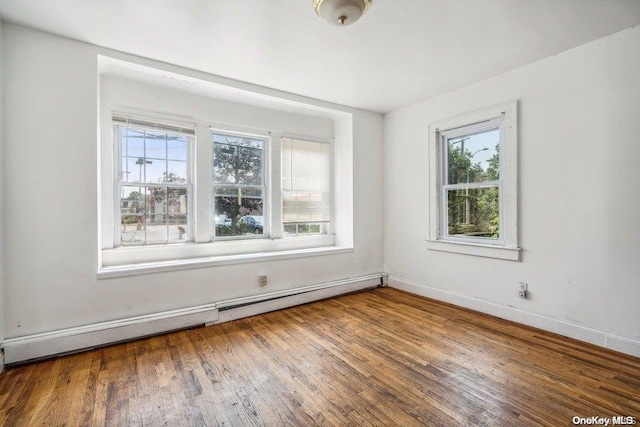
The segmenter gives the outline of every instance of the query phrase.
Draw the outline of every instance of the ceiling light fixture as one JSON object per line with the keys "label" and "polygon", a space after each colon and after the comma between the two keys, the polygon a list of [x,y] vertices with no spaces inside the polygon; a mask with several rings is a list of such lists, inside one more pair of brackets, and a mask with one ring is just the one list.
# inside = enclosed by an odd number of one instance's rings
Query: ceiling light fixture
{"label": "ceiling light fixture", "polygon": [[371,0],[314,0],[314,6],[316,14],[331,24],[341,26],[346,26],[355,23],[360,17],[366,13],[371,4]]}

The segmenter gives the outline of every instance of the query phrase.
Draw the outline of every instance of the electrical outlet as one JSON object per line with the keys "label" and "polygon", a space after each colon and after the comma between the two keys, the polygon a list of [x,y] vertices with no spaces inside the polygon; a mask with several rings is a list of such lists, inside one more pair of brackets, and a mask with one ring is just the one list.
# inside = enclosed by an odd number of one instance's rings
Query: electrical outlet
{"label": "electrical outlet", "polygon": [[521,282],[519,282],[519,286],[518,295],[520,298],[525,299],[528,297],[528,287],[527,283]]}
{"label": "electrical outlet", "polygon": [[258,275],[258,282],[259,286],[266,286],[267,284],[267,275],[265,274],[262,274]]}

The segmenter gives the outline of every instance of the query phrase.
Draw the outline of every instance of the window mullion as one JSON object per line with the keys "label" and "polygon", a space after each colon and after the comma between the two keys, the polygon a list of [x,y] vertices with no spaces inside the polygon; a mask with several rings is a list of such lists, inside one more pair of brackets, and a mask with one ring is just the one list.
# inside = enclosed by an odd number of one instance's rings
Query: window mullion
{"label": "window mullion", "polygon": [[439,232],[439,236],[443,236],[445,237],[449,235],[448,230],[449,217],[448,214],[448,192],[446,186],[442,186],[440,198],[441,203],[440,206],[440,215],[439,213],[440,218],[439,225],[440,229]]}
{"label": "window mullion", "polygon": [[193,183],[193,211],[193,240],[196,242],[207,242],[211,240],[211,236],[215,227],[215,217],[213,209],[214,203],[213,199],[212,178],[212,150],[210,136],[208,127],[198,124],[196,127],[196,132],[195,141],[192,141],[190,154],[191,158]]}
{"label": "window mullion", "polygon": [[439,139],[440,139],[441,160],[440,158],[442,167],[441,168],[441,182],[444,186],[448,184],[448,152],[446,138],[442,134]]}
{"label": "window mullion", "polygon": [[335,185],[336,187],[335,170],[335,144],[331,141],[329,154],[330,175],[329,177],[330,181],[329,189],[330,193],[330,206],[329,221],[327,233],[330,235],[335,235],[335,218],[336,192]]}
{"label": "window mullion", "polygon": [[271,239],[282,239],[283,226],[282,205],[282,135],[277,132],[272,132],[270,140],[271,146],[271,158],[269,174],[267,185],[270,189],[269,196],[269,202],[271,209],[270,223]]}
{"label": "window mullion", "polygon": [[112,126],[114,134],[114,147],[113,154],[114,164],[113,177],[115,181],[114,191],[112,201],[113,201],[114,231],[112,234],[113,238],[113,246],[115,247],[119,245],[121,240],[121,233],[120,229],[121,219],[121,203],[120,199],[121,191],[122,168],[121,145],[121,131],[119,126]]}

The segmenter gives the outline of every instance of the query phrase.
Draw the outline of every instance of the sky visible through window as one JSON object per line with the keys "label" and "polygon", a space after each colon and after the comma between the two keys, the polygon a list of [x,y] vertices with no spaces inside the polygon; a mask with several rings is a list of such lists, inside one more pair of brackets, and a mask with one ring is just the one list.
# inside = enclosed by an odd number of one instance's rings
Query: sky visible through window
{"label": "sky visible through window", "polygon": [[120,138],[121,166],[120,205],[120,241],[122,245],[158,244],[189,240],[188,223],[190,190],[187,186],[189,182],[187,157],[190,138],[183,135],[139,129],[120,127],[118,131]]}
{"label": "sky visible through window", "polygon": [[122,128],[122,180],[126,182],[138,182],[155,183],[187,180],[187,137],[161,132],[145,131]]}
{"label": "sky visible through window", "polygon": [[459,140],[464,139],[464,152],[470,155],[472,164],[479,164],[483,171],[486,171],[490,166],[489,161],[496,153],[496,147],[499,142],[499,129],[492,129],[494,130],[487,131],[469,136],[464,136],[460,138],[453,138],[448,141],[456,148],[454,149],[461,149]]}
{"label": "sky visible through window", "polygon": [[[448,204],[447,222],[449,235],[461,235],[495,239],[499,238],[499,183],[495,183],[499,178],[499,141],[500,133],[499,129],[492,129],[468,134],[456,137],[447,138],[447,185],[454,186],[447,189],[446,199]],[[483,188],[471,188],[469,184],[494,182]]]}

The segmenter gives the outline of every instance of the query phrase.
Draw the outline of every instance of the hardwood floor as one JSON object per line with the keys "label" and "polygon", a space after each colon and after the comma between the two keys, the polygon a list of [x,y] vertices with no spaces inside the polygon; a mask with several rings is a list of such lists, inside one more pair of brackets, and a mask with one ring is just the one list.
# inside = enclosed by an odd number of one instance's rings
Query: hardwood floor
{"label": "hardwood floor", "polygon": [[228,425],[233,426],[256,425],[478,425],[497,426],[546,425],[551,426],[572,425],[573,416],[632,416],[640,420],[640,360],[572,340],[395,290],[386,288],[331,299],[224,324],[173,333],[9,369],[0,378],[0,425]]}

